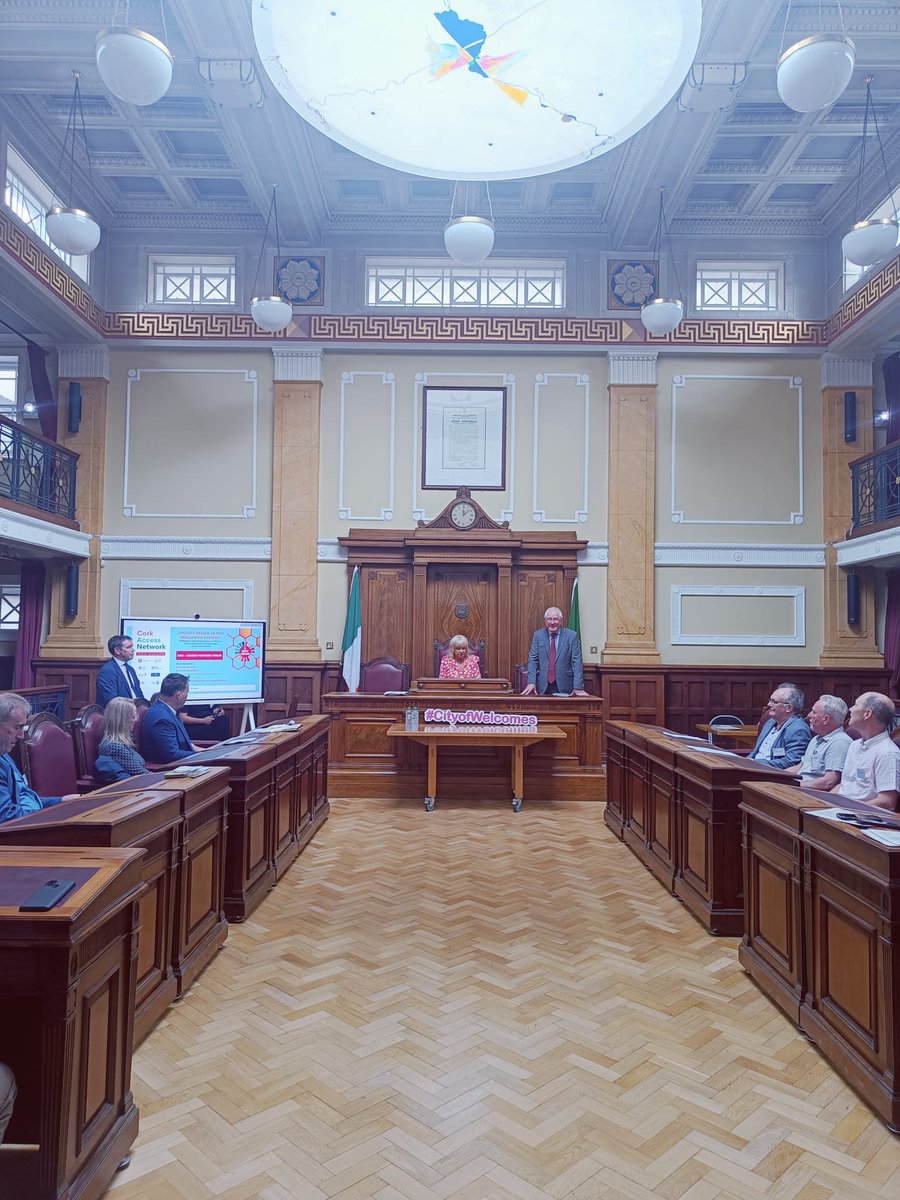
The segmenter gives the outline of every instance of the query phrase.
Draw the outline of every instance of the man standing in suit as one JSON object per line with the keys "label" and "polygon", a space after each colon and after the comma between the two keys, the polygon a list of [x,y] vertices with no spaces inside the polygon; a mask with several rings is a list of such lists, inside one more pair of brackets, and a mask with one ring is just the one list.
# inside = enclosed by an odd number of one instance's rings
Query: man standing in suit
{"label": "man standing in suit", "polygon": [[130,664],[135,652],[132,639],[122,635],[115,635],[108,640],[108,649],[112,657],[98,672],[96,683],[96,703],[104,707],[114,697],[118,696],[130,699],[145,700],[137,673]]}
{"label": "man standing in suit", "polygon": [[563,617],[560,608],[552,607],[546,610],[544,617],[545,628],[534,632],[528,658],[528,683],[521,694],[567,695],[588,696],[583,687],[583,670],[580,640],[576,632],[562,626]]}
{"label": "man standing in suit", "polygon": [[792,683],[783,683],[774,690],[767,704],[768,716],[760,731],[758,738],[750,757],[769,766],[783,770],[800,762],[812,735],[809,727],[801,715],[804,702],[803,693]]}
{"label": "man standing in suit", "polygon": [[162,681],[158,698],[147,711],[141,727],[141,751],[145,761],[160,764],[165,764],[189,757],[200,749],[191,742],[178,711],[186,702],[189,690],[189,679],[182,674],[170,673]]}

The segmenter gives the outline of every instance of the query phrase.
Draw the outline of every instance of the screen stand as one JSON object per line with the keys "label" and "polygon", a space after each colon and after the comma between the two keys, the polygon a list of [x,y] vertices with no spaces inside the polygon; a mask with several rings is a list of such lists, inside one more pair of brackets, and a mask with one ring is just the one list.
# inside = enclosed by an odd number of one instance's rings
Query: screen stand
{"label": "screen stand", "polygon": [[243,705],[243,712],[240,730],[240,734],[244,733],[248,730],[256,730],[255,713],[255,706],[251,703]]}

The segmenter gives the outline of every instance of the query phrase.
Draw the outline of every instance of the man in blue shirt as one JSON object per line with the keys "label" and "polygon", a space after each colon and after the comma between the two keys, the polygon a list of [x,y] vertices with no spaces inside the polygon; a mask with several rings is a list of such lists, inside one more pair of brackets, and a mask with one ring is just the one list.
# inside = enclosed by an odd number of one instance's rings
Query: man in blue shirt
{"label": "man in blue shirt", "polygon": [[189,679],[182,674],[170,673],[161,682],[158,699],[151,704],[144,717],[141,728],[141,752],[148,763],[167,764],[193,755],[199,748],[191,742],[178,712],[186,702],[189,690]]}
{"label": "man in blue shirt", "polygon": [[0,693],[0,823],[58,804],[69,797],[41,798],[31,788],[9,755],[17,741],[23,740],[25,727],[31,710],[29,702],[16,692]]}

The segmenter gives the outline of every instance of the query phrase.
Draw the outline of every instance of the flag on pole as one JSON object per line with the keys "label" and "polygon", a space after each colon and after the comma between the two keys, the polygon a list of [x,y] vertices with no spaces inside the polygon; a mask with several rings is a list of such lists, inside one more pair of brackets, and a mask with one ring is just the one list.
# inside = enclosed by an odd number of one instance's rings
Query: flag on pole
{"label": "flag on pole", "polygon": [[359,571],[358,565],[353,571],[348,607],[342,642],[342,675],[350,692],[358,692],[360,679],[362,634]]}
{"label": "flag on pole", "polygon": [[580,642],[581,634],[578,592],[578,580],[576,578],[573,584],[570,606],[570,614],[568,622],[568,628],[576,632]]}

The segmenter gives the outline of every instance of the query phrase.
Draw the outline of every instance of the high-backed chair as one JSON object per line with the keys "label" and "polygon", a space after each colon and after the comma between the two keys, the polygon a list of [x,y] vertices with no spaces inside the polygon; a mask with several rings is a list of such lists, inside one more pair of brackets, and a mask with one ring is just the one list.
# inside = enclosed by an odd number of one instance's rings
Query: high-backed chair
{"label": "high-backed chair", "polygon": [[40,797],[74,794],[78,789],[78,777],[74,739],[69,729],[52,714],[45,712],[31,714],[26,725],[22,748],[24,770],[30,785]]}
{"label": "high-backed chair", "polygon": [[133,741],[138,752],[143,756],[141,733],[143,721],[150,704],[136,702],[136,716],[132,731]]}
{"label": "high-backed chair", "polygon": [[79,791],[89,791],[95,786],[93,773],[103,716],[103,707],[93,704],[82,707],[70,725],[74,736]]}
{"label": "high-backed chair", "polygon": [[[434,676],[439,676],[441,658],[449,652],[449,639],[442,641],[434,638]],[[477,657],[482,676],[485,672],[484,662],[485,648],[485,639],[475,643],[467,638],[469,655]]]}
{"label": "high-backed chair", "polygon": [[359,691],[368,693],[383,694],[389,691],[406,691],[409,687],[410,668],[408,663],[403,663],[390,656],[381,656],[361,665]]}
{"label": "high-backed chair", "polygon": [[527,664],[515,664],[514,669],[514,676],[513,683],[516,694],[521,694],[528,683],[528,671]]}

